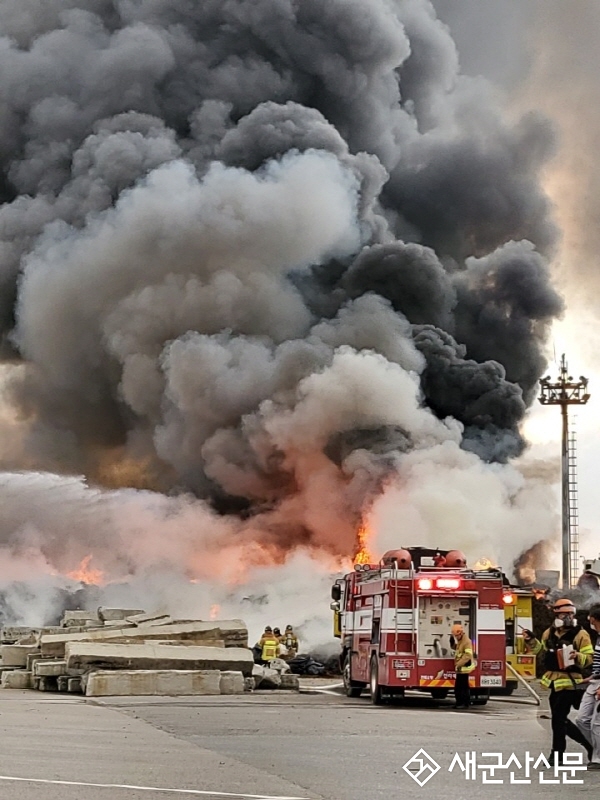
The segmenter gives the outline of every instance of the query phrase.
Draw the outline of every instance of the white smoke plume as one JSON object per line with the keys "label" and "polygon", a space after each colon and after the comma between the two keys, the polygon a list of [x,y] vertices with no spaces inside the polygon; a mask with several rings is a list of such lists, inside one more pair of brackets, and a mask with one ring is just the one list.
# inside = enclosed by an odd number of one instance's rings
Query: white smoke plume
{"label": "white smoke plume", "polygon": [[0,5],[0,318],[4,365],[0,497],[0,540],[6,619],[32,620],[44,606],[53,614],[82,561],[102,574],[102,586],[85,599],[165,606],[177,615],[208,614],[215,603],[226,615],[247,617],[253,625],[295,623],[313,645],[328,638],[328,582],[353,556],[358,525],[368,516],[374,526],[374,548],[426,543],[509,561],[555,529],[552,492],[545,482],[528,479],[511,463],[526,447],[519,428],[546,365],[544,347],[550,324],[564,309],[547,266],[558,236],[539,178],[555,147],[552,127],[538,114],[509,121],[488,82],[462,74],[455,42],[428,0],[51,0],[8,0]]}

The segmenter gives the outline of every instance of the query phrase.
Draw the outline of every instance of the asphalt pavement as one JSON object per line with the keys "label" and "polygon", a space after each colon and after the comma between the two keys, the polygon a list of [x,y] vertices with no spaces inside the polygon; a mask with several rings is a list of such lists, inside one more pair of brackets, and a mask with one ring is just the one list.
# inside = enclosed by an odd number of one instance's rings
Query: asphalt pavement
{"label": "asphalt pavement", "polygon": [[[394,704],[374,707],[367,696],[350,700],[325,680],[304,681],[303,693],[261,692],[240,696],[174,698],[110,698],[91,700],[69,696],[5,690],[0,692],[0,800],[137,800],[185,798],[260,800],[376,800],[380,798],[437,798],[448,795],[454,799],[534,797],[572,795],[597,797],[600,792],[600,774],[575,769],[556,772],[535,761],[549,749],[549,722],[546,708],[530,704],[526,695],[497,699],[467,712],[451,710],[452,699],[440,704],[418,693]],[[573,743],[572,755],[585,765],[582,750]],[[499,761],[505,768],[488,769]]]}

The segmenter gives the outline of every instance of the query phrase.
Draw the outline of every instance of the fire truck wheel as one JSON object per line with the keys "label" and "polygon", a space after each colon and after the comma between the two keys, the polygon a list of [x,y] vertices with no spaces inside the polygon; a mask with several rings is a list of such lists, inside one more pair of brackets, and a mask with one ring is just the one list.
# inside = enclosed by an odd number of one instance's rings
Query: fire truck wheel
{"label": "fire truck wheel", "polygon": [[379,705],[383,703],[383,695],[378,676],[378,663],[377,659],[374,655],[371,660],[370,679],[371,700],[374,705]]}
{"label": "fire truck wheel", "polygon": [[472,697],[471,701],[472,705],[486,705],[490,696],[489,690],[481,690],[477,693],[473,692],[471,696]]}
{"label": "fire truck wheel", "polygon": [[351,697],[359,697],[364,689],[364,684],[360,684],[351,680],[350,656],[349,655],[344,659],[343,676],[343,680],[346,696]]}
{"label": "fire truck wheel", "polygon": [[432,699],[439,700],[443,700],[447,698],[449,691],[448,689],[440,688],[435,688],[430,690],[431,695]]}

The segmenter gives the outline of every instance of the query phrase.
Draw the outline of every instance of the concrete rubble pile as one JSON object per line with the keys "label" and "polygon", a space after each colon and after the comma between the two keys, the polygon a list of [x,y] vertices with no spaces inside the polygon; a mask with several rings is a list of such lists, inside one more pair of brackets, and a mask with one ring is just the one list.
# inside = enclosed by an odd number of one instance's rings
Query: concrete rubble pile
{"label": "concrete rubble pile", "polygon": [[0,671],[2,688],[29,689],[75,693],[92,697],[103,696],[161,695],[166,696],[239,694],[256,689],[276,689],[299,690],[298,677],[290,674],[288,665],[279,659],[269,669],[255,665],[252,652],[248,647],[248,630],[242,620],[174,620],[165,613],[148,614],[140,609],[100,609],[96,611],[66,611],[60,626],[39,628],[3,627],[0,633]]}

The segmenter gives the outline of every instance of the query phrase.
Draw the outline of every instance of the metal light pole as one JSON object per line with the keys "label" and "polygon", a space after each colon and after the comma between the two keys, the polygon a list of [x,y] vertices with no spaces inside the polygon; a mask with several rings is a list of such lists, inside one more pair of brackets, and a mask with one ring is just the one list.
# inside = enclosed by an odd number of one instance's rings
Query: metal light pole
{"label": "metal light pole", "polygon": [[540,380],[541,390],[540,402],[545,405],[557,405],[561,406],[562,427],[561,465],[562,471],[562,589],[571,589],[571,576],[577,568],[573,563],[573,556],[578,550],[576,539],[577,535],[576,524],[572,525],[574,509],[571,501],[576,499],[575,459],[569,460],[569,433],[568,410],[569,405],[585,405],[591,396],[587,393],[588,379],[582,376],[576,381],[569,375],[565,355],[562,354],[559,380],[551,384],[549,376]]}

